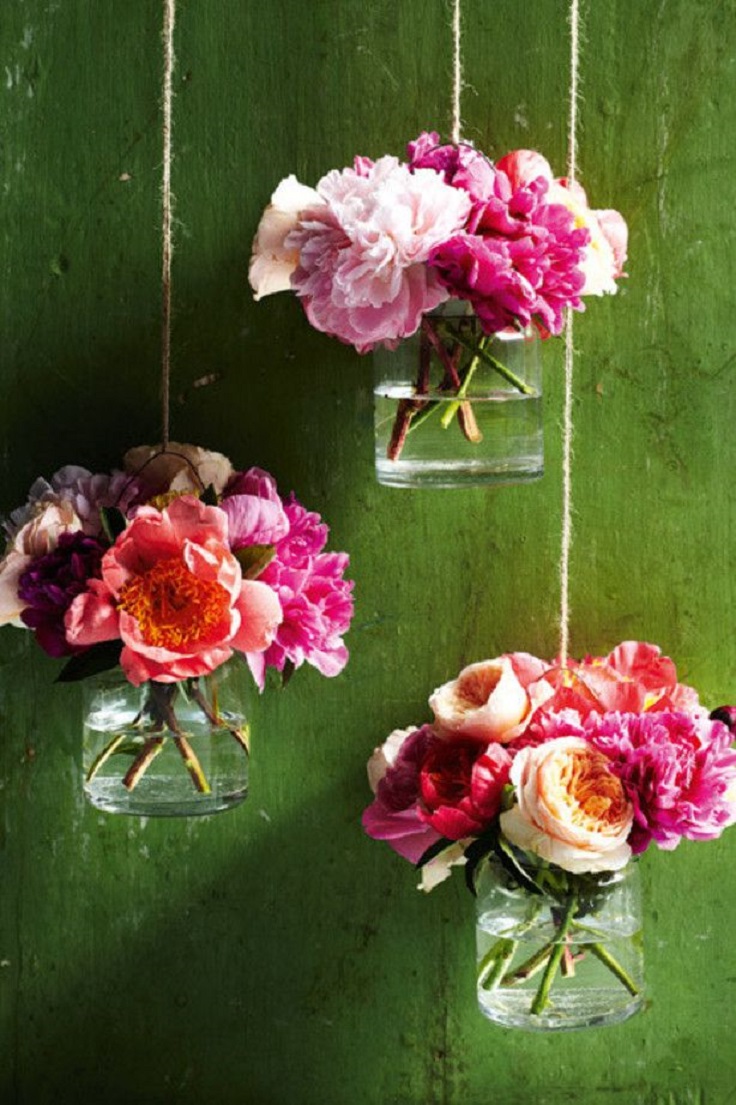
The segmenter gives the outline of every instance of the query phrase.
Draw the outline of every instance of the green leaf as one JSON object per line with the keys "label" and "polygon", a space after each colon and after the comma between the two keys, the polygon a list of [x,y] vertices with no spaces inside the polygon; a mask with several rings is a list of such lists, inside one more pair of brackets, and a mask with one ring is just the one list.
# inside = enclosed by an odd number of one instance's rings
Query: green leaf
{"label": "green leaf", "polygon": [[82,652],[71,657],[57,677],[55,682],[74,682],[110,670],[119,664],[122,642],[117,639],[94,645]]}
{"label": "green leaf", "polygon": [[282,689],[287,686],[293,675],[296,669],[296,667],[293,661],[286,659],[281,675],[281,683]]}
{"label": "green leaf", "polygon": [[213,485],[209,483],[200,496],[200,501],[209,506],[219,506],[219,501],[217,493]]}
{"label": "green leaf", "polygon": [[127,523],[126,517],[121,511],[114,507],[101,507],[99,513],[103,531],[112,545],[118,536],[126,529]]}
{"label": "green leaf", "polygon": [[475,875],[479,865],[496,847],[498,834],[497,829],[493,827],[471,842],[465,851],[466,862],[464,871],[466,884],[471,893],[476,897]]}
{"label": "green leaf", "polygon": [[252,580],[258,577],[273,559],[275,555],[275,545],[252,545],[235,551],[234,555],[240,564],[244,579]]}

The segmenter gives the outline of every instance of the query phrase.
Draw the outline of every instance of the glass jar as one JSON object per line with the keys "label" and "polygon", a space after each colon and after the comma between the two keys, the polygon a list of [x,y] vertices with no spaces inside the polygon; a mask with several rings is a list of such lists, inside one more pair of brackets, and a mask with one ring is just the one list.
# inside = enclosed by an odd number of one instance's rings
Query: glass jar
{"label": "glass jar", "polygon": [[477,992],[480,1011],[492,1021],[502,1026],[541,1031],[575,1029],[613,1024],[629,1018],[641,1008],[644,999],[641,901],[638,863],[632,861],[620,871],[593,876],[566,875],[564,893],[534,893],[521,884],[493,857],[477,873]]}
{"label": "glass jar", "polygon": [[542,385],[538,335],[534,328],[486,335],[467,302],[452,300],[423,318],[419,332],[402,341],[393,352],[380,347],[373,351],[374,369],[376,473],[380,484],[396,487],[448,487],[529,482],[543,476]]}
{"label": "glass jar", "polygon": [[206,676],[173,683],[149,682],[135,688],[118,668],[84,681],[83,769],[85,795],[93,805],[108,812],[147,816],[189,816],[210,814],[231,808],[246,798],[248,786],[249,711],[245,700],[254,689],[250,675],[240,660],[233,659]]}

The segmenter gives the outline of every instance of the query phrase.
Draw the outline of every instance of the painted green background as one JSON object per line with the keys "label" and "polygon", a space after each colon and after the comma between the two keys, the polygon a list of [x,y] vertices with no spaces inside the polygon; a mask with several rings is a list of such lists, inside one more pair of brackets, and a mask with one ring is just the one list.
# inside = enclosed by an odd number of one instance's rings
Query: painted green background
{"label": "painted green background", "polygon": [[[725,1105],[736,1100],[735,838],[645,857],[649,1009],[624,1026],[561,1037],[507,1032],[486,1023],[474,1009],[472,901],[457,880],[424,899],[407,864],[361,835],[365,758],[392,728],[423,719],[427,693],[466,662],[514,648],[552,655],[556,649],[561,351],[553,342],[545,350],[547,476],[527,488],[413,493],[378,488],[372,475],[371,361],[311,330],[290,295],[252,303],[244,278],[251,237],[273,186],[291,171],[307,184],[358,154],[398,153],[422,128],[449,125],[449,11],[442,0],[181,0],[177,33],[174,436],[223,450],[242,466],[260,463],[332,523],[333,547],[350,549],[357,602],[349,668],[334,682],[302,670],[284,693],[271,692],[259,703],[249,802],[213,820],[159,823],[105,816],[87,807],[80,792],[78,688],[52,686],[56,668],[12,628],[0,635],[0,1013],[0,1099],[3,1105],[181,1103],[200,1105]],[[614,301],[592,302],[577,326],[573,654],[605,651],[627,636],[658,641],[712,706],[736,697],[734,553],[735,390],[736,6],[732,0],[587,0],[580,166],[594,206],[617,206],[631,222],[630,278]],[[128,445],[158,438],[159,4],[153,0],[4,0],[0,14],[0,388],[0,509],[17,506],[35,476],[70,462],[110,468]],[[465,0],[465,134],[495,156],[520,145],[539,148],[563,171],[567,44],[564,0]]]}

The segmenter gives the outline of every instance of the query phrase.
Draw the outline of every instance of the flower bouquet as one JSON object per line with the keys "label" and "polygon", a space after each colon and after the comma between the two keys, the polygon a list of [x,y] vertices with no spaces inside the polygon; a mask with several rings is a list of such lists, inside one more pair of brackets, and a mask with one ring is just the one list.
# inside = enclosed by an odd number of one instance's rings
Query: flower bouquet
{"label": "flower bouquet", "polygon": [[429,697],[434,722],[392,734],[367,765],[375,799],[363,814],[363,827],[371,837],[382,840],[421,869],[422,888],[428,891],[450,874],[450,866],[463,864],[468,885],[477,897],[477,991],[481,1011],[496,1024],[542,1030],[584,1027],[621,1021],[638,1010],[643,1002],[641,926],[637,858],[652,844],[671,851],[683,837],[693,840],[715,839],[736,820],[736,752],[732,747],[736,709],[724,706],[708,714],[694,689],[678,682],[674,664],[651,644],[624,641],[607,656],[559,667],[521,652],[470,665]]}
{"label": "flower bouquet", "polygon": [[352,168],[330,171],[313,190],[290,176],[279,184],[261,220],[253,247],[249,278],[257,298],[290,288],[298,295],[312,326],[364,352],[376,349],[376,458],[378,481],[399,487],[534,479],[542,473],[541,384],[535,339],[561,333],[565,308],[582,310],[584,296],[615,293],[626,257],[627,227],[619,212],[590,210],[584,190],[576,183],[554,178],[548,161],[536,151],[516,150],[494,164],[471,144],[441,145],[437,133],[424,133],[408,145],[408,160],[356,158]]}
{"label": "flower bouquet", "polygon": [[339,673],[349,658],[342,637],[352,618],[351,582],[344,578],[348,555],[325,552],[328,526],[291,496],[282,500],[272,476],[261,470],[235,471],[225,455],[171,442],[168,448],[141,446],[126,453],[122,471],[96,475],[73,465],[33,484],[27,501],[6,523],[8,545],[0,566],[0,622],[27,627],[47,654],[66,659],[59,681],[85,680],[87,692],[84,745],[85,792],[93,804],[109,811],[167,815],[209,813],[237,804],[247,793],[248,720],[238,700],[243,689],[230,658],[243,657],[261,691],[269,667],[285,678],[306,661],[328,677]]}

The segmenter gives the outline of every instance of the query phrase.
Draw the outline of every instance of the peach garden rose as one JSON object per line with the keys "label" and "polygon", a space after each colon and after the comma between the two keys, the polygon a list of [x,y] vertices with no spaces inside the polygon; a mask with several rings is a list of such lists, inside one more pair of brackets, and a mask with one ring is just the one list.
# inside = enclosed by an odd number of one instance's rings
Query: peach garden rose
{"label": "peach garden rose", "polygon": [[510,773],[510,780],[515,789],[517,804],[500,816],[500,830],[512,844],[568,871],[577,873],[620,870],[632,856],[627,840],[633,823],[633,808],[618,777],[610,770],[608,759],[582,738],[561,736],[541,745],[522,749],[515,758]]}

